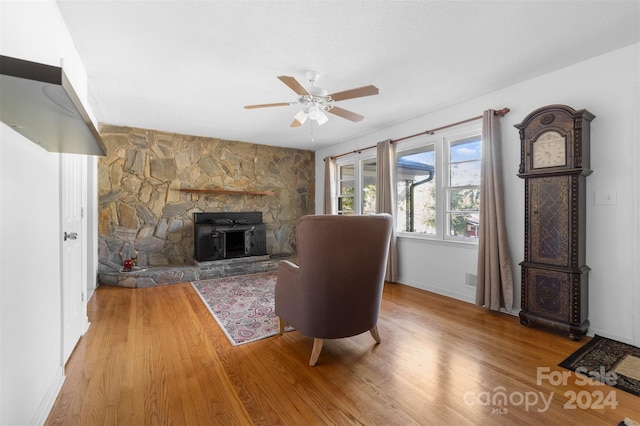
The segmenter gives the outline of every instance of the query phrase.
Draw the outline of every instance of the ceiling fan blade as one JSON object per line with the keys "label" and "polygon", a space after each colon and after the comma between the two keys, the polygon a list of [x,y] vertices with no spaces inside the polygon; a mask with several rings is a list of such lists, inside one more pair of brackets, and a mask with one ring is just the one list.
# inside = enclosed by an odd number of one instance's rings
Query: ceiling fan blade
{"label": "ceiling fan blade", "polygon": [[379,93],[379,89],[375,86],[369,85],[365,86],[331,94],[330,96],[334,101],[338,101],[355,98],[367,96],[376,95]]}
{"label": "ceiling fan blade", "polygon": [[290,88],[299,95],[309,95],[309,93],[306,88],[303,87],[294,77],[286,76],[278,76],[278,80],[279,79]]}
{"label": "ceiling fan blade", "polygon": [[296,119],[294,119],[290,126],[291,127],[298,127],[302,126],[303,123],[299,121]]}
{"label": "ceiling fan blade", "polygon": [[328,110],[328,112],[354,122],[356,122],[360,121],[365,118],[364,117],[364,116],[358,114],[339,107],[333,106],[332,108]]}
{"label": "ceiling fan blade", "polygon": [[266,104],[250,105],[243,107],[246,109],[250,109],[263,108],[270,107],[289,106],[295,103],[283,102],[285,103],[274,103]]}

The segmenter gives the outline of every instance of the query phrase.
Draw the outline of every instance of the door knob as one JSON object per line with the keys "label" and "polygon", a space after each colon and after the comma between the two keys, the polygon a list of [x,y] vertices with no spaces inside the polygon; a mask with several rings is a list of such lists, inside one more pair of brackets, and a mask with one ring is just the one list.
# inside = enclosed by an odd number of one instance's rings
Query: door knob
{"label": "door knob", "polygon": [[76,240],[77,238],[77,233],[75,232],[70,233],[64,232],[64,241],[68,240],[66,239]]}

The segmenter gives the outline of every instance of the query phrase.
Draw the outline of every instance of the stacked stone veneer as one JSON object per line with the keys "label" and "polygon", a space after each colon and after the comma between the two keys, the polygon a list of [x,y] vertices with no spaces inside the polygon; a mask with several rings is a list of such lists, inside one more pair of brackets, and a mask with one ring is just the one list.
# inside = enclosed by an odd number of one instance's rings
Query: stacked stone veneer
{"label": "stacked stone veneer", "polygon": [[[99,205],[99,267],[101,272],[117,270],[122,266],[123,252],[133,250],[137,253],[139,266],[193,265],[193,212],[245,211],[261,211],[267,230],[267,252],[272,255],[295,253],[294,228],[299,216],[314,213],[314,153],[309,151],[169,133],[151,130],[102,125],[100,131],[107,148],[107,156],[100,158],[98,167]],[[219,189],[235,191],[272,191],[275,195],[221,194],[195,194],[179,191],[184,188],[199,189]]]}

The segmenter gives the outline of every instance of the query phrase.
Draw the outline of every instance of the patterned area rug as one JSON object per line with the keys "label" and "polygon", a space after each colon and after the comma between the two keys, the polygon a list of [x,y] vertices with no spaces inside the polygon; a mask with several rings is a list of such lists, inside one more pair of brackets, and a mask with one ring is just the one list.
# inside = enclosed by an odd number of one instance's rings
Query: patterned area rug
{"label": "patterned area rug", "polygon": [[[273,271],[271,272],[259,273],[192,282],[192,284],[230,341],[234,346],[251,342],[278,334],[278,321],[274,312],[275,300],[274,296],[277,273]],[[287,332],[293,328],[287,327]]]}
{"label": "patterned area rug", "polygon": [[[640,348],[596,335],[592,339],[558,365],[573,371],[581,368],[577,372],[587,375],[591,378],[610,384],[616,388],[640,396]],[[613,371],[617,377],[612,378]],[[603,373],[607,377],[602,377]]]}

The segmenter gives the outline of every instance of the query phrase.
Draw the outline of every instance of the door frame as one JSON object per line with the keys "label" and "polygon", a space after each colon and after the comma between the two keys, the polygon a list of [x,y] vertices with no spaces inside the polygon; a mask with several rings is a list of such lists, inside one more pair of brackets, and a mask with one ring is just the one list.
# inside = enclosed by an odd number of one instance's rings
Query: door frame
{"label": "door frame", "polygon": [[[60,269],[60,288],[61,296],[60,300],[61,316],[61,342],[60,349],[61,365],[63,369],[70,356],[81,337],[85,334],[89,326],[87,311],[87,272],[88,268],[87,239],[89,229],[87,217],[88,171],[88,161],[86,155],[60,153],[60,225]],[[80,180],[80,195],[81,221],[79,230],[80,258],[75,260],[80,264],[81,270],[79,276],[80,281],[79,290],[80,294],[67,294],[76,301],[65,300],[66,291],[65,276],[65,259],[64,236],[66,227],[63,207],[67,196],[68,187],[64,181],[70,178],[71,171],[65,160],[76,155],[80,164],[79,176],[72,177]],[[76,325],[81,334],[70,349],[66,334],[67,318],[65,318],[67,303],[77,303],[78,297],[81,301],[79,309],[81,317]]]}

